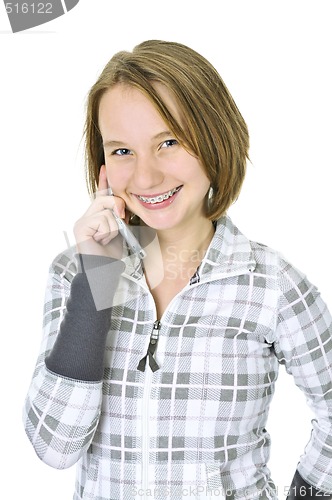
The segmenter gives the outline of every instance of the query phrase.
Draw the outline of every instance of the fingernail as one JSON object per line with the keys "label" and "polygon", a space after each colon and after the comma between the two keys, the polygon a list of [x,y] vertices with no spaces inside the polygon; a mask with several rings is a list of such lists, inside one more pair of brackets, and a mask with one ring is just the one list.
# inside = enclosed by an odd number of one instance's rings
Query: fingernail
{"label": "fingernail", "polygon": [[114,205],[113,210],[113,211],[115,214],[117,216],[121,218],[121,216],[118,209],[116,205]]}
{"label": "fingernail", "polygon": [[115,204],[113,211],[114,209],[114,211],[119,218],[124,219],[125,217],[125,210],[123,209],[119,209]]}

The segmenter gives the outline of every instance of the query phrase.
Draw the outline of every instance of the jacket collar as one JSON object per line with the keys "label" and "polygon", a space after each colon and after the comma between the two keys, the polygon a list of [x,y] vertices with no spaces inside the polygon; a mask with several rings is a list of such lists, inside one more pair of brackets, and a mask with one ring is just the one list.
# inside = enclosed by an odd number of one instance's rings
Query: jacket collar
{"label": "jacket collar", "polygon": [[[198,269],[197,273],[198,277],[197,281],[207,281],[221,277],[225,277],[231,275],[236,275],[245,274],[249,271],[253,271],[256,265],[250,242],[239,230],[228,216],[222,216],[216,223],[216,230],[209,247]],[[136,280],[143,277],[142,263],[137,255],[129,254],[123,259],[127,267],[124,274]]]}
{"label": "jacket collar", "polygon": [[256,265],[250,241],[243,235],[228,216],[224,216],[217,221],[215,234],[205,255],[199,269],[200,278],[205,281],[217,275],[238,275],[249,271],[253,271]]}

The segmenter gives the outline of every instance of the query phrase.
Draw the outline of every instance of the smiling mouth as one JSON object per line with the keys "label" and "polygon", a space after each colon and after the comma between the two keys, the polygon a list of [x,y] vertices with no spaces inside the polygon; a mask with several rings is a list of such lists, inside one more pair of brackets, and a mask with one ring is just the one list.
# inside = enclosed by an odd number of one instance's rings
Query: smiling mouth
{"label": "smiling mouth", "polygon": [[138,199],[144,202],[144,203],[153,204],[159,203],[164,201],[170,198],[182,188],[182,186],[179,186],[167,192],[157,196],[151,197],[146,197],[138,195],[136,195]]}

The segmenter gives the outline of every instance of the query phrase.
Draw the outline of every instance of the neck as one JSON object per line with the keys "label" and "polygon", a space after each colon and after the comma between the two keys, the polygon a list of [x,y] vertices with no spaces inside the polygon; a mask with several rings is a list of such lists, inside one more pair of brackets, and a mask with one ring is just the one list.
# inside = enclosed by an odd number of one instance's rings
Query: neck
{"label": "neck", "polygon": [[213,237],[214,231],[214,227],[212,222],[206,219],[204,219],[203,223],[195,225],[195,227],[185,232],[181,230],[176,232],[172,231],[168,231],[158,232],[158,238],[162,256],[164,261],[176,261],[184,264],[189,263],[194,264],[194,261],[201,261]]}
{"label": "neck", "polygon": [[157,231],[157,237],[150,246],[147,257],[144,259],[145,275],[150,288],[154,290],[163,282],[163,288],[167,282],[178,290],[191,278],[201,263],[213,237],[214,231],[214,224],[210,221],[204,218],[204,224],[197,223],[191,230],[183,231]]}

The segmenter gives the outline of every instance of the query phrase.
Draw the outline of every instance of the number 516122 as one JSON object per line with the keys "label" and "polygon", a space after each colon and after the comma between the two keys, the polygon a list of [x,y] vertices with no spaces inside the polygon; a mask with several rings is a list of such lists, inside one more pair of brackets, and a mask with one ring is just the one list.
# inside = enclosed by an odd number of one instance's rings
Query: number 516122
{"label": "number 516122", "polygon": [[49,2],[48,3],[34,2],[30,3],[26,2],[21,4],[17,3],[5,3],[6,10],[8,14],[15,13],[30,14],[28,13],[35,14],[52,14],[52,10],[53,4]]}

